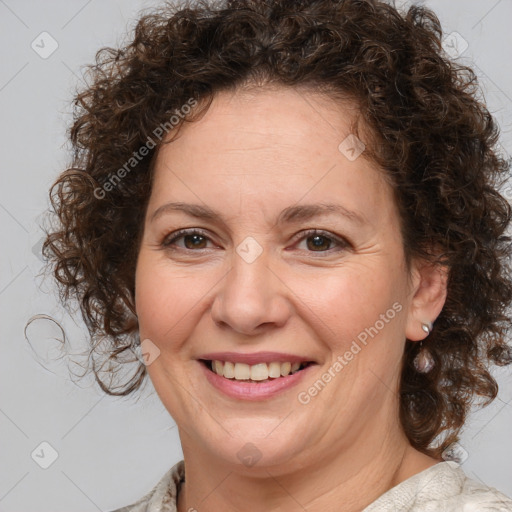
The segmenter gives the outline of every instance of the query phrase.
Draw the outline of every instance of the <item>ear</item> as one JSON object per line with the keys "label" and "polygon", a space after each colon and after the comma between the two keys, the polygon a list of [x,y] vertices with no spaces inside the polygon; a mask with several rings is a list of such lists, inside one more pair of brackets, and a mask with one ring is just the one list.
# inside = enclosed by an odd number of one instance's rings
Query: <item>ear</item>
{"label": "ear", "polygon": [[407,339],[414,341],[418,341],[427,337],[428,333],[423,330],[422,324],[431,322],[433,324],[441,312],[445,302],[447,294],[448,268],[444,266],[428,263],[424,261],[414,261],[411,271],[412,277],[411,281],[412,283],[411,293],[413,294],[410,304],[405,332]]}

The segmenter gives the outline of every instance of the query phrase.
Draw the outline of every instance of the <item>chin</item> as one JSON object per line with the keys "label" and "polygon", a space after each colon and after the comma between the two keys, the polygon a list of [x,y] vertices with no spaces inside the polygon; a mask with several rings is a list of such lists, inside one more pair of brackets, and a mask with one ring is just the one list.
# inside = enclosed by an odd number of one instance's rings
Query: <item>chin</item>
{"label": "chin", "polygon": [[[243,420],[237,419],[231,423],[227,421],[222,423],[227,427],[225,431],[218,423],[206,432],[196,432],[196,436],[203,438],[201,444],[208,450],[217,461],[221,460],[233,470],[255,476],[261,473],[261,476],[268,476],[268,469],[274,474],[286,473],[296,468],[300,461],[305,445],[296,443],[301,437],[294,433],[283,429],[275,428],[280,423],[275,420],[262,421],[249,418]],[[218,434],[215,438],[211,437],[214,431]],[[301,440],[306,441],[303,435]]]}

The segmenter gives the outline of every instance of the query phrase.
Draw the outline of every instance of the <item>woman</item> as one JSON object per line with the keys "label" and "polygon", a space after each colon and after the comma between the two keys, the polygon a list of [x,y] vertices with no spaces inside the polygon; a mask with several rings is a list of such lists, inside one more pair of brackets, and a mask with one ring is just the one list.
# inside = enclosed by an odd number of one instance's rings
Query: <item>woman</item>
{"label": "woman", "polygon": [[91,334],[91,360],[107,339],[108,363],[120,363],[137,350],[141,359],[133,378],[117,387],[105,383],[94,366],[99,385],[106,393],[124,395],[137,391],[147,374],[178,428],[184,456],[140,502],[117,511],[341,510],[345,511],[512,510],[512,500],[498,491],[468,478],[456,462],[447,460],[474,400],[491,401],[498,393],[489,365],[511,363],[506,337],[512,293],[509,263],[510,241],[504,234],[511,217],[511,207],[497,191],[509,167],[495,152],[498,130],[490,114],[477,99],[473,72],[452,62],[442,51],[440,23],[431,11],[413,6],[405,16],[378,0],[267,1],[237,0],[215,5],[198,3],[182,9],[167,7],[139,20],[133,41],[124,48],[100,51],[90,86],[76,97],[77,114],[70,135],[76,151],[73,166],[56,181],[51,196],[60,224],[47,238],[44,251],[51,258],[65,298],[76,296]]}

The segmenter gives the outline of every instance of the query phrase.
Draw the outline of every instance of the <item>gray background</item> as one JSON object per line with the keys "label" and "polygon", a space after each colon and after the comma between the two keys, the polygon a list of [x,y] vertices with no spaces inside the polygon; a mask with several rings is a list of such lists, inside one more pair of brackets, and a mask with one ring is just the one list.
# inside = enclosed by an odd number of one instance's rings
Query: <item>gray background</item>
{"label": "gray background", "polygon": [[[148,384],[140,400],[104,396],[89,378],[71,383],[66,364],[58,359],[58,330],[52,322],[36,321],[26,330],[32,349],[23,336],[25,323],[35,314],[48,314],[61,321],[72,344],[84,338],[85,328],[78,320],[76,324],[59,306],[49,279],[36,278],[42,263],[37,256],[41,241],[41,215],[47,208],[49,186],[70,160],[64,132],[70,121],[70,104],[76,84],[82,79],[81,66],[93,62],[94,52],[102,46],[122,44],[126,27],[132,27],[140,9],[156,5],[156,1],[126,0],[52,1],[0,0],[0,54],[1,161],[0,220],[2,243],[0,262],[0,284],[1,340],[0,377],[1,381],[0,422],[1,433],[0,512],[106,511],[134,501],[147,492],[182,455],[176,426]],[[473,66],[480,78],[488,106],[501,124],[503,150],[512,153],[512,65],[511,0],[433,0],[421,2],[435,10],[441,20],[446,34],[457,32],[459,50],[466,40],[468,47],[459,58]],[[512,495],[512,443],[509,432],[512,421],[512,371],[503,369],[496,373],[500,384],[500,396],[492,405],[472,415],[460,443],[467,456],[462,466],[468,475]],[[39,466],[51,461],[52,448],[58,456],[46,470]],[[59,47],[48,56],[53,44]]]}

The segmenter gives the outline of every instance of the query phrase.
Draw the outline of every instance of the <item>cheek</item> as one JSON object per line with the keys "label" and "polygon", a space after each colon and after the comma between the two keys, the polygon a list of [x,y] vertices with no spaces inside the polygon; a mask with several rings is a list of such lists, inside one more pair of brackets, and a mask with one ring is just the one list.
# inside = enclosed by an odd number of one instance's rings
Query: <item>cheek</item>
{"label": "cheek", "polygon": [[[368,262],[365,264],[348,264],[342,268],[327,271],[322,275],[317,272],[314,276],[300,277],[295,276],[293,289],[299,300],[308,307],[303,309],[305,314],[319,324],[333,342],[344,346],[347,339],[353,339],[366,328],[372,326],[397,302],[402,304],[403,300],[402,288],[400,284],[400,278],[392,268]],[[387,316],[396,317],[397,309],[402,309],[396,306],[392,313]]]}
{"label": "cheek", "polygon": [[137,315],[138,315],[141,337],[151,337],[150,334],[159,329],[159,325],[166,316],[162,314],[166,311],[169,300],[168,295],[172,288],[165,286],[165,282],[162,284],[162,273],[150,263],[149,258],[144,257],[141,253],[137,266],[135,284],[135,299]]}
{"label": "cheek", "polygon": [[142,251],[137,264],[136,277],[136,291],[135,295],[136,309],[139,321],[141,339],[149,338],[159,345],[170,345],[173,339],[183,339],[191,328],[208,291],[212,288],[211,277],[206,273],[201,272],[196,269],[172,268],[159,253],[157,257],[148,251]]}

